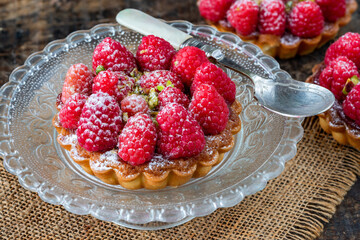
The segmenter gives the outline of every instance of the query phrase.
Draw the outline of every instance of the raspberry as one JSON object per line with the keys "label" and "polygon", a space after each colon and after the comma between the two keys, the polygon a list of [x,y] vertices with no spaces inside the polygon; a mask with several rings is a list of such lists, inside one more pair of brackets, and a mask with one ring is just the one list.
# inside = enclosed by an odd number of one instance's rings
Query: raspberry
{"label": "raspberry", "polygon": [[117,41],[114,40],[107,36],[101,43],[97,45],[94,51],[93,56],[92,62],[94,73],[99,65],[103,66],[106,70],[115,71],[121,71],[125,73],[125,74],[129,74],[136,66],[135,59],[132,53],[123,46]]}
{"label": "raspberry", "polygon": [[336,99],[340,101],[344,100],[345,96],[342,91],[347,80],[353,76],[360,77],[359,73],[358,73],[356,65],[350,60],[343,56],[341,56],[336,59],[330,63],[330,65],[326,67],[320,75],[319,80],[320,85],[327,88],[332,91]]}
{"label": "raspberry", "polygon": [[300,37],[307,38],[312,38],[317,36],[321,34],[324,26],[324,18],[321,11],[320,7],[314,2],[310,1],[305,1],[297,4],[295,6],[292,10],[289,16],[289,27],[292,34]]}
{"label": "raspberry", "polygon": [[270,34],[280,36],[282,36],[285,31],[286,22],[286,18],[285,7],[284,2],[281,0],[265,0],[260,3],[259,21],[259,30],[261,34]]}
{"label": "raspberry", "polygon": [[360,84],[357,84],[349,93],[343,103],[343,108],[345,115],[352,119],[356,122],[356,124],[360,125]]}
{"label": "raspberry", "polygon": [[161,109],[166,105],[170,103],[177,103],[185,107],[186,108],[188,108],[190,102],[187,96],[177,88],[171,87],[166,87],[160,92],[158,96],[160,109]]}
{"label": "raspberry", "polygon": [[143,37],[136,54],[136,58],[138,65],[142,71],[166,70],[170,69],[171,60],[176,52],[170,43],[163,39],[152,35],[147,36]]}
{"label": "raspberry", "polygon": [[87,96],[77,93],[75,93],[69,97],[66,102],[62,107],[59,114],[59,119],[62,126],[63,127],[69,129],[76,129],[78,126],[78,121],[79,121],[82,110],[87,98]]}
{"label": "raspberry", "polygon": [[229,9],[233,1],[234,0],[201,0],[199,4],[199,9],[201,16],[213,22],[217,22],[225,18],[227,10]]}
{"label": "raspberry", "polygon": [[128,117],[134,116],[137,113],[148,113],[150,110],[148,105],[144,98],[139,95],[134,94],[124,98],[121,102],[121,110],[128,113]]}
{"label": "raspberry", "polygon": [[102,92],[107,93],[112,96],[115,97],[118,102],[121,102],[122,99],[127,96],[127,95],[132,89],[135,83],[134,79],[123,74],[119,72],[103,71],[102,71],[94,78],[93,89],[93,93]]}
{"label": "raspberry", "polygon": [[196,88],[200,85],[204,83],[214,86],[218,92],[222,95],[227,102],[232,103],[235,101],[236,88],[235,84],[227,75],[223,70],[212,63],[208,62],[203,64],[199,67],[197,69],[195,74],[193,83],[191,87],[192,94]]}
{"label": "raspberry", "polygon": [[322,71],[319,77],[319,84],[324,87],[330,90],[331,90],[331,87],[333,79],[333,68],[330,66],[328,66]]}
{"label": "raspberry", "polygon": [[205,137],[203,132],[200,126],[196,120],[191,116],[183,106],[177,103],[170,103],[165,106],[159,113],[157,116],[157,121],[159,125],[158,146],[158,151],[165,156],[171,158],[169,159],[174,159],[186,157],[191,157],[201,153],[205,146]]}
{"label": "raspberry", "polygon": [[173,58],[172,61],[171,66],[171,70],[181,77],[182,82],[189,87],[190,87],[197,67],[199,67],[202,63],[207,62],[209,61],[206,56],[205,52],[202,50],[198,48],[190,46],[183,48],[179,50]]}
{"label": "raspberry", "polygon": [[349,33],[347,33],[341,37],[328,48],[325,55],[325,64],[328,65],[335,59],[339,56],[345,56],[350,60],[354,62],[359,69],[360,67],[360,34],[348,32]]}
{"label": "raspberry", "polygon": [[218,134],[223,131],[226,127],[228,121],[229,115],[229,110],[227,105],[224,99],[216,90],[213,86],[206,84],[202,84],[197,87],[194,93],[189,107],[189,111],[192,115],[199,123],[203,130],[205,134],[210,135],[214,135]]}
{"label": "raspberry", "polygon": [[150,161],[153,155],[155,150],[157,137],[156,128],[154,124],[150,118],[147,114],[141,114],[139,113],[129,119],[121,133],[119,137],[119,150],[118,154],[121,159],[128,162],[132,165],[138,165]]}
{"label": "raspberry", "polygon": [[140,79],[140,86],[143,88],[144,92],[148,93],[149,92],[151,88],[153,88],[157,89],[157,86],[160,85],[166,86],[166,84],[169,80],[174,86],[174,87],[178,88],[181,90],[185,89],[184,88],[183,84],[180,78],[174,73],[170,71],[164,70],[157,70],[144,74]]}
{"label": "raspberry", "polygon": [[109,150],[115,147],[117,143],[117,138],[119,133],[123,126],[121,115],[122,114],[119,106],[114,97],[102,92],[99,92],[94,94],[90,95],[85,104],[82,111],[79,122],[79,126],[76,132],[80,146],[89,151],[104,151]]}
{"label": "raspberry", "polygon": [[75,93],[79,93],[85,95],[90,95],[92,90],[91,88],[93,77],[93,75],[86,65],[82,64],[83,63],[79,63],[73,65],[68,69],[63,86],[62,95],[61,99],[64,104],[68,98],[73,94]]}
{"label": "raspberry", "polygon": [[340,18],[344,16],[345,16],[346,10],[346,0],[316,0],[316,2],[320,7],[322,11],[324,17],[326,21],[330,22],[334,22],[336,21]]}
{"label": "raspberry", "polygon": [[240,1],[235,1],[231,6],[227,13],[227,18],[229,22],[235,29],[237,33],[243,36],[246,36],[252,34],[256,29],[258,21],[259,6],[253,1],[251,0],[238,0]]}

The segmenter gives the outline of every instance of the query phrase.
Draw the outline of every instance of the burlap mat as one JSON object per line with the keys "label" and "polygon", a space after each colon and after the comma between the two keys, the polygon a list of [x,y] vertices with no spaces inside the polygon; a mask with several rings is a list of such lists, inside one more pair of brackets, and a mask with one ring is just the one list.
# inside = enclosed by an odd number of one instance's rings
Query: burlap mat
{"label": "burlap mat", "polygon": [[156,231],[140,231],[124,228],[111,223],[98,220],[90,216],[78,216],[68,212],[63,207],[51,205],[42,201],[36,194],[22,188],[19,184],[16,177],[6,172],[0,161],[0,239],[107,239],[111,238],[122,239],[282,239],[313,239],[320,235],[323,228],[323,224],[329,220],[335,211],[336,206],[342,201],[343,197],[355,181],[360,172],[360,153],[352,148],[339,145],[327,134],[320,129],[317,118],[310,118],[305,120],[303,124],[305,131],[304,137],[298,145],[298,154],[294,159],[287,163],[286,168],[282,175],[270,182],[264,190],[254,195],[247,197],[239,204],[232,208],[220,209],[207,217],[197,218],[185,224],[171,229]]}

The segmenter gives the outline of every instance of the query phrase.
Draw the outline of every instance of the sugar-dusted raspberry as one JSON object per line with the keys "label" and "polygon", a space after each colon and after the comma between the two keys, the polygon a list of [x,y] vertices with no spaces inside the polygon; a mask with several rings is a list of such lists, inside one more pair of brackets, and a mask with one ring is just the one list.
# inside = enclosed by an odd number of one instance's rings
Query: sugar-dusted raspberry
{"label": "sugar-dusted raspberry", "polygon": [[148,105],[145,99],[139,95],[134,94],[124,98],[121,102],[121,110],[124,112],[128,113],[128,117],[134,116],[137,113],[148,113],[150,110]]}
{"label": "sugar-dusted raspberry", "polygon": [[157,37],[153,35],[149,35],[143,37],[136,54],[136,58],[138,65],[142,71],[166,70],[170,69],[171,60],[176,52],[172,45],[164,39]]}
{"label": "sugar-dusted raspberry", "polygon": [[347,96],[343,103],[343,110],[346,116],[347,116],[352,119],[360,126],[360,84],[357,84],[356,86],[352,88],[352,89]]}
{"label": "sugar-dusted raspberry", "polygon": [[205,137],[203,132],[200,126],[196,120],[191,116],[183,106],[177,103],[170,103],[165,106],[159,113],[157,116],[157,121],[159,125],[158,146],[158,152],[169,158],[174,159],[186,157],[191,157],[201,153],[205,146]]}
{"label": "sugar-dusted raspberry", "polygon": [[199,3],[199,9],[200,13],[204,18],[209,20],[213,22],[217,22],[225,18],[227,10],[229,9],[231,5],[234,0],[201,0]]}
{"label": "sugar-dusted raspberry", "polygon": [[173,58],[172,61],[171,66],[171,70],[181,77],[182,82],[189,87],[190,87],[196,70],[202,63],[207,62],[209,61],[206,56],[205,52],[202,50],[198,48],[190,46],[183,48],[179,50]]}
{"label": "sugar-dusted raspberry", "polygon": [[356,65],[350,60],[344,56],[340,56],[334,60],[324,69],[320,75],[319,80],[320,85],[327,88],[332,91],[332,92],[337,100],[341,101],[345,99],[344,91],[342,91],[347,80],[348,79],[354,76],[360,77],[359,73],[358,73]]}
{"label": "sugar-dusted raspberry", "polygon": [[191,87],[192,94],[196,88],[200,85],[205,83],[214,86],[220,95],[222,95],[227,102],[232,103],[234,102],[236,93],[236,88],[235,84],[227,75],[222,69],[212,63],[208,62],[203,64],[199,67],[197,69],[195,74],[193,83]]}
{"label": "sugar-dusted raspberry", "polygon": [[320,35],[323,29],[324,25],[324,18],[321,11],[320,7],[316,3],[309,0],[306,0],[295,5],[290,14],[288,19],[289,23],[289,27],[292,34],[300,37],[307,38],[312,38]]}
{"label": "sugar-dusted raspberry", "polygon": [[119,137],[119,150],[118,154],[122,160],[128,162],[132,165],[138,165],[150,161],[154,153],[156,145],[157,137],[156,128],[149,115],[139,113],[129,119],[121,133]]}
{"label": "sugar-dusted raspberry", "polygon": [[166,105],[170,103],[177,103],[185,107],[186,108],[188,108],[190,102],[187,96],[187,95],[182,92],[177,88],[173,87],[166,87],[160,92],[158,96],[160,109],[161,109]]}
{"label": "sugar-dusted raspberry", "polygon": [[215,135],[221,133],[226,127],[229,117],[229,110],[227,105],[224,99],[216,90],[213,86],[206,84],[202,84],[197,87],[194,92],[193,97],[189,106],[189,111],[192,115],[199,123],[203,130],[205,134],[210,135]]}
{"label": "sugar-dusted raspberry", "polygon": [[120,103],[122,99],[128,95],[128,94],[132,89],[135,83],[134,79],[125,75],[120,72],[102,71],[98,73],[98,75],[94,78],[93,85],[93,93],[102,92],[107,93],[112,96],[116,98],[116,100]]}
{"label": "sugar-dusted raspberry", "polygon": [[129,74],[136,66],[135,58],[132,53],[123,46],[117,41],[107,37],[100,43],[96,47],[94,51],[93,56],[92,62],[94,73],[99,65],[103,66],[106,70],[115,71],[121,71],[125,73],[125,74]]}
{"label": "sugar-dusted raspberry", "polygon": [[333,70],[332,66],[327,66],[327,67],[323,69],[319,77],[319,84],[323,87],[327,88],[327,89],[331,90],[331,87],[333,79]]}
{"label": "sugar-dusted raspberry", "polygon": [[256,28],[258,23],[258,19],[259,7],[254,1],[250,0],[238,0],[240,1],[235,1],[227,12],[227,18],[229,22],[235,29],[237,33],[243,36],[246,36],[251,34],[256,31]]}
{"label": "sugar-dusted raspberry", "polygon": [[64,104],[68,98],[75,93],[79,93],[85,95],[90,95],[92,90],[92,86],[93,76],[92,72],[89,70],[87,66],[81,63],[80,63],[72,65],[69,69],[68,69],[63,86],[61,99]]}
{"label": "sugar-dusted raspberry", "polygon": [[85,104],[82,111],[79,122],[79,126],[76,133],[80,146],[89,151],[104,151],[109,150],[115,147],[117,143],[117,138],[119,133],[123,126],[121,115],[122,113],[118,104],[115,98],[106,93],[99,92],[94,94],[90,95]]}
{"label": "sugar-dusted raspberry", "polygon": [[182,91],[184,88],[184,86],[180,78],[173,72],[165,70],[155,70],[157,71],[148,72],[141,76],[140,81],[140,86],[143,88],[144,92],[148,93],[149,92],[151,88],[155,88],[157,91],[157,86],[162,85],[165,87],[168,81],[170,81],[174,86],[174,87],[178,88]]}
{"label": "sugar-dusted raspberry", "polygon": [[316,0],[316,2],[320,7],[322,11],[324,17],[326,21],[330,22],[334,22],[336,21],[340,18],[344,16],[345,16],[346,10],[346,0]]}
{"label": "sugar-dusted raspberry", "polygon": [[78,126],[78,124],[83,107],[88,97],[84,95],[77,93],[72,94],[67,100],[65,104],[63,104],[61,109],[59,113],[59,119],[62,126],[63,127],[69,129],[76,129]]}
{"label": "sugar-dusted raspberry", "polygon": [[259,32],[262,34],[270,34],[280,36],[282,36],[285,30],[286,24],[286,18],[285,5],[283,1],[281,0],[265,0],[260,3],[259,21]]}
{"label": "sugar-dusted raspberry", "polygon": [[328,48],[325,55],[325,64],[328,65],[335,59],[340,56],[345,56],[350,60],[354,62],[359,69],[360,67],[360,33],[355,33],[349,32],[347,33],[341,37]]}

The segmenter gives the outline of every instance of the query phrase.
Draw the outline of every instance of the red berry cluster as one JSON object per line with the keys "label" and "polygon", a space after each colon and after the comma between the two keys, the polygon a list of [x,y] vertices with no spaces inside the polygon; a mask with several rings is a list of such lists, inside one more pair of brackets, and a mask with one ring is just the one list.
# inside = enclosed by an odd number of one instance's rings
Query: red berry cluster
{"label": "red berry cluster", "polygon": [[235,84],[222,69],[209,62],[204,51],[194,47],[185,47],[177,52],[166,40],[153,36],[147,36],[142,39],[135,56],[119,42],[107,37],[96,46],[93,55],[93,71],[83,64],[79,63],[70,67],[66,76],[61,97],[59,119],[61,126],[76,133],[78,144],[86,150],[102,152],[117,148],[119,157],[124,161],[132,165],[138,165],[150,161],[156,152],[170,159],[192,157],[202,152],[206,143],[205,136],[219,134],[226,128],[229,117],[229,105],[235,101]]}
{"label": "red berry cluster", "polygon": [[333,22],[346,15],[346,0],[318,0],[314,1],[310,0],[301,1],[293,0],[263,0],[258,6],[257,1],[251,0],[200,0],[198,5],[200,13],[204,18],[212,22],[223,22],[225,26],[231,25],[239,35],[244,36],[260,33],[281,36],[287,31],[291,32],[294,35],[305,38],[312,38],[318,36],[322,31],[324,27],[324,21]]}
{"label": "red berry cluster", "polygon": [[324,61],[326,66],[322,71],[319,77],[319,84],[331,90],[335,97],[342,105],[345,115],[360,125],[360,84],[358,84],[360,76],[359,72],[360,62],[360,34],[349,32],[342,36],[329,47],[326,52]]}

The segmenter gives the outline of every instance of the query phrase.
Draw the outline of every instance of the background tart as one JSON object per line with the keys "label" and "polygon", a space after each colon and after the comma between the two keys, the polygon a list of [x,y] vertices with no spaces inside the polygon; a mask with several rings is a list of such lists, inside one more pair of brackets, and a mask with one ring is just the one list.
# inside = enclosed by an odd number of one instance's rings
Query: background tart
{"label": "background tart", "polygon": [[[332,135],[337,142],[344,145],[350,145],[360,151],[360,126],[356,124],[354,120],[351,119],[345,115],[341,103],[336,99],[334,105],[327,111],[318,115],[321,127],[326,132]],[[309,83],[319,84],[319,78],[322,71],[325,67],[324,61],[322,63],[315,65],[312,70],[313,74],[305,81]]]}
{"label": "background tart", "polygon": [[320,35],[312,38],[303,38],[293,35],[287,31],[281,36],[266,34],[260,34],[259,32],[255,32],[247,36],[243,36],[237,33],[235,29],[225,20],[221,20],[217,22],[206,20],[208,24],[223,32],[228,32],[236,34],[244,41],[252,43],[260,47],[265,54],[282,59],[287,59],[295,57],[296,55],[300,55],[300,56],[309,54],[329,41],[335,38],[341,27],[347,24],[351,21],[352,15],[356,10],[358,6],[357,2],[354,0],[346,0],[346,11],[345,15],[334,22],[325,22],[323,30]]}
{"label": "background tart", "polygon": [[165,158],[159,154],[155,154],[153,158],[148,162],[137,166],[134,166],[120,159],[117,153],[117,149],[104,152],[90,152],[81,147],[77,142],[75,131],[66,129],[61,126],[58,119],[58,113],[53,117],[53,125],[56,129],[58,133],[57,141],[64,149],[68,150],[71,158],[83,168],[88,173],[94,175],[104,182],[110,184],[119,184],[123,187],[129,189],[137,189],[141,188],[154,189],[160,189],[169,186],[179,186],[189,181],[192,177],[196,178],[205,176],[213,167],[222,161],[224,153],[232,149],[234,145],[234,135],[241,130],[241,122],[239,116],[242,110],[240,103],[236,100],[230,107],[230,116],[226,128],[220,134],[211,136],[206,136],[206,142],[205,149],[199,154],[193,157],[188,158],[171,160]]}

